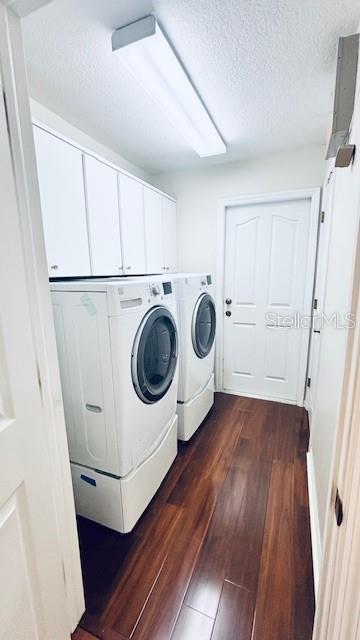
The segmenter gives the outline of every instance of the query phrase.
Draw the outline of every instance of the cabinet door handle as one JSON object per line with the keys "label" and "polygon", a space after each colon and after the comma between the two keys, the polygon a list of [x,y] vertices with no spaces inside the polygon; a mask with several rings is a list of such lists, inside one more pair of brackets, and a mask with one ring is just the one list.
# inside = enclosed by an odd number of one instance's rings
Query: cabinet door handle
{"label": "cabinet door handle", "polygon": [[231,305],[232,303],[232,299],[230,298],[226,298],[225,302],[227,306],[228,305]]}
{"label": "cabinet door handle", "polygon": [[51,265],[50,269],[51,268],[53,270],[58,270],[58,265],[57,264]]}
{"label": "cabinet door handle", "polygon": [[127,266],[126,269],[126,270],[130,270],[131,268],[131,266]]}

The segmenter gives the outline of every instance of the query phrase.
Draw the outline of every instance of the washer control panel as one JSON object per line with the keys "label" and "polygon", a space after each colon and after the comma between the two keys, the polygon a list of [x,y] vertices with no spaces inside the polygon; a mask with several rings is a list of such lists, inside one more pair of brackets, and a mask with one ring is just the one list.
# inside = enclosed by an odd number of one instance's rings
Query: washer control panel
{"label": "washer control panel", "polygon": [[168,295],[172,293],[172,284],[169,280],[168,282],[163,282],[163,289],[164,295]]}
{"label": "washer control panel", "polygon": [[161,288],[160,284],[154,284],[150,285],[150,290],[152,295],[157,296],[161,294]]}

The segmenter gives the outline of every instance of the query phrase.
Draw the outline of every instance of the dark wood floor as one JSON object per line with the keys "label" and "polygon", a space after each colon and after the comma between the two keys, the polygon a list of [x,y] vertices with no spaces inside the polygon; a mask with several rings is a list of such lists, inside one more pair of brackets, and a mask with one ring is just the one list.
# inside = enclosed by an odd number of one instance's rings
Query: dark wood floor
{"label": "dark wood floor", "polygon": [[306,453],[308,441],[308,428],[305,410],[297,407],[221,394],[217,394],[214,408],[191,442],[180,447],[179,455],[158,493],[132,533],[124,536],[80,518],[79,529],[87,609],[80,626],[92,636],[79,629],[76,640],[91,640],[93,636],[107,640],[275,640],[310,640],[312,634],[314,599],[306,470]]}

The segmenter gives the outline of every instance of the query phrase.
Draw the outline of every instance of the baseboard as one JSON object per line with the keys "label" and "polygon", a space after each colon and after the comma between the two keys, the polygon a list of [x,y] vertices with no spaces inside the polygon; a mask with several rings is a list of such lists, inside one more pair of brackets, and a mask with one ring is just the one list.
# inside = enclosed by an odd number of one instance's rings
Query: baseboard
{"label": "baseboard", "polygon": [[234,390],[230,390],[223,388],[221,389],[217,389],[215,390],[226,394],[239,396],[241,397],[252,398],[258,400],[263,400],[273,402],[278,402],[284,404],[303,406],[303,402],[301,405],[298,405],[297,400],[291,400],[287,398],[262,395],[251,393],[243,392],[239,392]]}
{"label": "baseboard", "polygon": [[312,550],[313,566],[314,580],[315,598],[317,598],[322,552],[321,545],[321,539],[318,507],[313,456],[311,449],[307,454],[307,472],[308,482],[309,504],[310,514],[311,532]]}

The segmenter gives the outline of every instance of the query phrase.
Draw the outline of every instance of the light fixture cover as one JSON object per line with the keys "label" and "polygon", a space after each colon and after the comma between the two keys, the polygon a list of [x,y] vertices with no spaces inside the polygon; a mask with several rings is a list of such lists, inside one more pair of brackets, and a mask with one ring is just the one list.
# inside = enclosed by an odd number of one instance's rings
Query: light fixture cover
{"label": "light fixture cover", "polygon": [[130,72],[158,105],[170,121],[198,154],[203,157],[226,153],[226,147],[195,88],[173,49],[158,24],[154,16],[150,15],[117,30],[112,33],[112,49],[120,54],[121,60]]}

